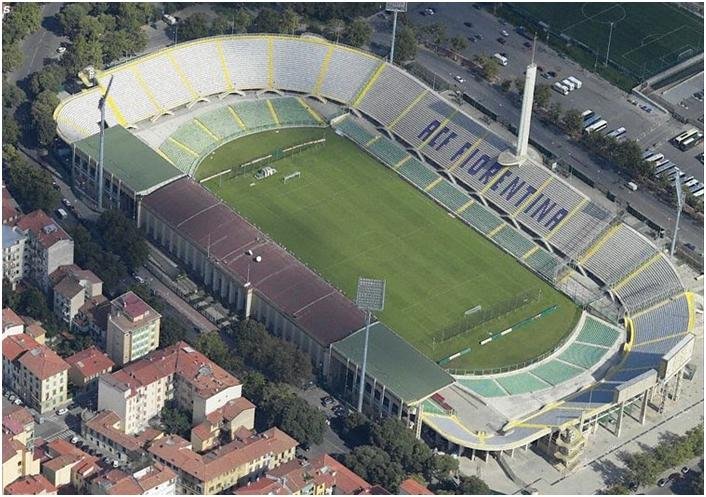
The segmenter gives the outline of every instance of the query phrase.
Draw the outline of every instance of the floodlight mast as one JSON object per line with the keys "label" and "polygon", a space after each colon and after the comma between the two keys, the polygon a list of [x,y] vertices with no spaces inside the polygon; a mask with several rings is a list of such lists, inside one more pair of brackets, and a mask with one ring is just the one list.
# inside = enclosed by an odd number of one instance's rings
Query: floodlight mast
{"label": "floodlight mast", "polygon": [[103,187],[104,165],[104,144],[105,122],[105,106],[113,81],[113,75],[111,78],[104,94],[100,99],[98,104],[100,112],[100,130],[99,153],[98,176],[98,209],[103,210]]}
{"label": "floodlight mast", "polygon": [[394,63],[394,58],[395,42],[396,34],[397,16],[398,12],[407,12],[407,7],[406,2],[387,2],[385,8],[386,11],[393,13],[393,22],[390,54],[389,61],[391,64]]}
{"label": "floodlight mast", "polygon": [[678,234],[680,218],[684,202],[683,197],[682,187],[680,174],[678,173],[675,178],[675,185],[677,200],[677,210],[675,223],[670,252],[670,256],[674,258],[674,255]]}
{"label": "floodlight mast", "polygon": [[379,280],[363,278],[359,278],[358,283],[356,303],[358,307],[366,312],[366,324],[364,334],[364,344],[359,386],[358,403],[357,408],[358,412],[362,412],[367,364],[367,357],[369,338],[369,331],[372,315],[372,311],[382,311],[384,308],[385,280]]}

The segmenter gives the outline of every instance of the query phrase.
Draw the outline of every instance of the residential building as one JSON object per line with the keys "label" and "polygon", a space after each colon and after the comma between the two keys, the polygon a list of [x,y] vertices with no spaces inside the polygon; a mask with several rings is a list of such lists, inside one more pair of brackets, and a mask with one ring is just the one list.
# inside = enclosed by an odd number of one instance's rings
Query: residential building
{"label": "residential building", "polygon": [[25,324],[23,319],[15,313],[13,309],[8,307],[2,309],[2,325],[3,329],[2,334],[3,339],[8,336],[24,333],[25,328]]}
{"label": "residential building", "polygon": [[88,303],[95,304],[91,299],[98,299],[97,303],[106,300],[102,295],[102,281],[91,270],[83,270],[73,264],[66,266],[62,266],[50,275],[52,280],[57,282],[53,288],[54,297],[53,308],[55,314],[73,329],[75,317],[81,312],[87,310],[83,307]]}
{"label": "residential building", "polygon": [[47,443],[44,452],[49,459],[42,463],[42,473],[55,487],[60,488],[71,484],[74,489],[78,490],[86,486],[86,481],[100,472],[99,460],[63,439],[57,439]]}
{"label": "residential building", "polygon": [[121,427],[125,433],[133,434],[148,426],[149,419],[159,414],[167,401],[174,400],[176,404],[190,411],[195,424],[202,423],[207,415],[224,406],[231,400],[242,397],[242,386],[240,381],[187,344],[182,341],[168,347],[150,353],[147,357],[125,366],[121,371],[99,377],[98,402],[98,410],[112,410],[119,416],[123,423]]}
{"label": "residential building", "polygon": [[11,195],[4,184],[2,184],[2,224],[14,225],[19,218],[20,212],[17,204],[15,200]]}
{"label": "residential building", "polygon": [[175,495],[177,475],[170,469],[161,464],[155,463],[130,474],[120,470],[111,470],[91,480],[90,495]]}
{"label": "residential building", "polygon": [[25,255],[25,245],[28,238],[19,228],[3,224],[2,231],[2,248],[3,278],[9,282],[13,291],[16,287],[17,283],[24,277]]}
{"label": "residential building", "polygon": [[121,366],[144,356],[150,352],[157,349],[159,345],[159,332],[161,316],[151,307],[133,292],[128,292],[113,300],[107,322],[106,341],[106,350],[115,363]]}
{"label": "residential building", "polygon": [[335,487],[336,477],[336,472],[331,470],[326,466],[321,467],[299,459],[294,459],[268,472],[263,476],[233,491],[234,495],[331,495]]}
{"label": "residential building", "polygon": [[93,447],[105,455],[122,462],[138,460],[146,454],[146,446],[153,441],[159,439],[164,435],[161,431],[151,428],[147,428],[140,432],[130,436],[121,430],[121,418],[114,411],[101,411],[91,417],[82,420],[81,433],[86,443]]}
{"label": "residential building", "polygon": [[3,368],[3,384],[8,386],[21,397],[27,405],[36,409],[41,413],[45,413],[67,403],[67,384],[69,365],[59,356],[47,346],[40,344],[27,334],[20,334],[4,338],[2,344]]}
{"label": "residential building", "polygon": [[207,415],[203,422],[193,427],[191,431],[191,442],[195,451],[201,452],[209,450],[217,445],[222,436],[227,436],[229,440],[234,439],[237,431],[242,428],[250,430],[254,429],[255,406],[247,399],[243,397],[239,397],[228,402],[222,407],[214,411]]}
{"label": "residential building", "polygon": [[25,276],[29,277],[41,288],[46,292],[50,287],[51,281],[49,276],[61,266],[73,264],[73,255],[74,243],[67,233],[52,219],[44,211],[38,210],[21,217],[17,223],[17,227],[28,236],[25,246]]}
{"label": "residential building", "polygon": [[248,430],[241,430],[236,439],[204,455],[199,454],[193,450],[191,444],[179,436],[171,435],[158,440],[148,448],[154,459],[169,467],[177,473],[177,492],[182,494],[209,495],[220,493],[249,479],[253,480],[265,473],[294,459],[297,442],[276,427],[259,434],[254,434]]}
{"label": "residential building", "polygon": [[326,471],[334,474],[336,479],[333,493],[336,495],[348,495],[371,494],[372,485],[328,454],[324,454],[311,461],[314,467],[321,468],[321,471]]}
{"label": "residential building", "polygon": [[112,371],[114,364],[107,354],[96,347],[92,346],[68,357],[64,360],[71,366],[68,373],[69,380],[75,385],[80,388],[87,387],[90,383],[97,387],[97,380],[100,375],[106,374]]}
{"label": "residential building", "polygon": [[34,339],[38,344],[44,345],[46,340],[46,330],[42,326],[41,322],[40,322],[28,317],[23,317],[25,324],[25,328],[24,333],[28,335]]}
{"label": "residential building", "polygon": [[42,474],[36,474],[38,475],[26,476],[21,478],[8,485],[4,489],[4,493],[7,495],[57,495],[57,490]]}
{"label": "residential building", "polygon": [[428,489],[425,485],[412,478],[406,478],[399,486],[399,495],[434,495],[434,493]]}
{"label": "residential building", "polygon": [[40,470],[40,461],[33,454],[34,430],[34,420],[30,412],[24,407],[11,406],[3,416],[2,423],[3,484],[5,486],[23,477],[39,474]]}

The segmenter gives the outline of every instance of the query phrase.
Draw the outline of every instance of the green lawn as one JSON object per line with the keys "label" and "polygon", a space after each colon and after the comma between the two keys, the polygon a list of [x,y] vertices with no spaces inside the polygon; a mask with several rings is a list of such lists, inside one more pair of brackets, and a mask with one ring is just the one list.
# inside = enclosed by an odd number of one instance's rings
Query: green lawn
{"label": "green lawn", "polygon": [[[512,364],[538,355],[550,349],[574,327],[580,312],[573,303],[483,237],[456,219],[348,140],[327,129],[304,130],[292,129],[253,135],[231,142],[202,163],[204,176],[248,160],[243,158],[262,155],[282,146],[326,135],[327,146],[309,150],[271,164],[279,174],[259,182],[250,174],[219,182],[215,180],[204,183],[207,187],[352,298],[359,276],[387,279],[386,308],[378,317],[421,351],[436,360],[470,346],[472,352],[447,365],[456,368],[485,368]],[[530,288],[542,290],[540,301],[491,322],[466,336],[432,348],[431,337],[442,327],[462,319],[465,311],[477,305],[487,306]],[[495,333],[553,304],[560,305],[557,312],[501,339],[481,347],[478,342],[490,332]],[[282,178],[293,171],[301,171],[301,178],[283,184]]]}

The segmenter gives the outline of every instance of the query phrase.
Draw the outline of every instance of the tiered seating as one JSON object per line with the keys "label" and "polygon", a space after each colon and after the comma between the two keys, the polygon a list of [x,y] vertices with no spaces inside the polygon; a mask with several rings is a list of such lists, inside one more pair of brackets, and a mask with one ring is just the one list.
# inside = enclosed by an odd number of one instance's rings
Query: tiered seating
{"label": "tiered seating", "polygon": [[187,174],[189,174],[193,165],[197,159],[197,158],[169,140],[165,140],[159,147],[160,151],[164,153],[178,169]]}
{"label": "tiered seating", "polygon": [[[227,80],[220,63],[216,41],[215,43],[208,43],[182,44],[176,47],[173,55],[190,84],[199,95],[203,97],[221,93],[227,88]],[[206,61],[211,61],[211,63],[203,63]]]}
{"label": "tiered seating", "polygon": [[231,105],[247,127],[247,128],[253,130],[266,128],[275,126],[275,122],[270,112],[265,100],[244,100]]}
{"label": "tiered seating", "polygon": [[582,252],[595,241],[596,237],[600,234],[611,221],[613,216],[596,204],[591,201],[589,201],[575,213],[569,221],[564,223],[554,232],[550,233],[550,237],[551,243],[570,256],[575,257]]}
{"label": "tiered seating", "polygon": [[243,132],[242,128],[238,125],[233,116],[227,107],[223,107],[216,110],[207,112],[198,116],[198,119],[211,131],[222,139],[233,137]]}
{"label": "tiered seating", "polygon": [[586,344],[572,343],[568,348],[557,357],[561,360],[580,367],[584,369],[590,369],[600,361],[607,352],[605,348],[593,346]]}
{"label": "tiered seating", "polygon": [[169,58],[165,56],[157,56],[159,57],[149,58],[137,66],[142,78],[156,100],[163,109],[171,109],[195,100],[195,96],[189,90],[179,76],[175,68],[170,62]]}
{"label": "tiered seating", "polygon": [[[584,266],[608,284],[618,281],[641,262],[646,260],[655,253],[655,247],[635,231],[624,224],[620,224],[603,243],[598,250],[583,262]],[[620,257],[615,256],[620,253]]]}
{"label": "tiered seating", "polygon": [[650,262],[648,267],[635,270],[640,272],[634,277],[627,276],[625,280],[630,277],[624,284],[618,283],[619,288],[614,290],[621,298],[626,308],[630,311],[635,312],[649,302],[655,301],[661,298],[666,298],[678,292],[683,286],[673,267],[664,256],[660,255],[654,262]]}
{"label": "tiered seating", "polygon": [[275,38],[273,42],[273,61],[274,79],[273,84],[275,88],[308,93],[313,92],[328,46],[322,43],[302,43],[299,39]]}
{"label": "tiered seating", "polygon": [[447,414],[447,411],[430,399],[426,399],[423,403],[424,412],[430,412],[443,415]]}
{"label": "tiered seating", "polygon": [[469,201],[470,197],[447,181],[448,180],[443,180],[432,188],[428,193],[434,198],[451,211],[454,212],[463,206]]}
{"label": "tiered seating", "polygon": [[[268,39],[263,37],[249,37],[245,38],[223,39],[222,44],[225,62],[235,88],[240,89],[259,89],[268,87]],[[214,60],[214,64],[218,62]]]}
{"label": "tiered seating", "polygon": [[395,142],[382,137],[371,144],[368,148],[372,154],[376,156],[388,166],[394,166],[410,154],[407,151]]}
{"label": "tiered seating", "polygon": [[435,180],[438,178],[437,174],[426,167],[416,159],[410,159],[401,166],[398,171],[404,176],[418,187],[423,189],[430,185]]}
{"label": "tiered seating", "polygon": [[181,126],[171,135],[173,139],[186,146],[198,154],[200,154],[217,142],[214,138],[192,121],[189,122]]}
{"label": "tiered seating", "polygon": [[365,145],[375,136],[360,126],[350,117],[346,117],[337,123],[335,127],[348,137],[360,145]]}
{"label": "tiered seating", "polygon": [[[425,142],[429,142],[429,137],[424,136],[420,136],[420,132],[426,128],[432,121],[444,122],[445,119],[452,116],[454,112],[454,108],[449,104],[435,96],[433,93],[429,92],[406,113],[393,127],[393,131],[401,136],[414,147],[419,147]],[[418,94],[413,97],[418,98]]]}
{"label": "tiered seating", "polygon": [[[110,96],[115,102],[128,123],[136,123],[158,114],[159,109],[154,106],[147,95],[143,90],[133,72],[126,68],[126,69],[105,72],[99,79],[100,83],[106,88],[112,76],[114,77],[111,89]],[[81,121],[85,121],[87,117],[93,122],[100,122],[100,116],[97,106],[95,110],[87,114]]]}
{"label": "tiered seating", "polygon": [[587,316],[580,332],[576,340],[582,342],[601,346],[610,347],[615,343],[619,336],[619,332],[613,328],[597,320]]}
{"label": "tiered seating", "polygon": [[279,118],[281,124],[287,124],[292,125],[296,124],[301,125],[318,125],[320,124],[299,101],[298,99],[290,97],[272,99],[271,101]]}
{"label": "tiered seating", "polygon": [[480,205],[476,202],[471,205],[460,214],[460,217],[477,229],[483,233],[486,234],[500,226],[504,221],[486,208]]}
{"label": "tiered seating", "polygon": [[667,303],[657,307],[639,315],[632,319],[636,334],[636,343],[642,343],[648,341],[673,335],[687,330],[689,322],[689,313],[688,304],[686,296],[682,295]]}
{"label": "tiered seating", "polygon": [[328,70],[320,88],[321,95],[343,103],[348,103],[354,99],[362,87],[370,78],[380,63],[380,60],[368,55],[353,51],[344,47],[336,47],[329,62]]}
{"label": "tiered seating", "polygon": [[407,75],[401,70],[393,66],[387,65],[382,71],[375,82],[359,104],[359,108],[379,122],[386,125],[398,117],[423,89],[422,85]]}
{"label": "tiered seating", "polygon": [[507,392],[502,389],[495,380],[487,378],[462,378],[457,381],[461,386],[484,397],[497,397],[506,396]]}
{"label": "tiered seating", "polygon": [[532,369],[532,373],[536,376],[553,385],[557,385],[575,377],[583,372],[583,370],[555,360],[550,361]]}
{"label": "tiered seating", "polygon": [[[70,97],[64,101],[62,111],[57,117],[58,127],[66,141],[73,142],[92,135],[99,132],[99,118],[94,122],[84,119],[88,115],[92,115],[98,107],[98,103],[100,99],[100,94],[96,92],[87,92],[82,96]],[[110,127],[117,124],[117,119],[114,115],[110,106],[106,106],[106,121]]]}
{"label": "tiered seating", "polygon": [[535,244],[530,240],[508,225],[505,225],[505,227],[499,231],[492,237],[493,241],[510,252],[510,253],[519,258],[533,248]]}
{"label": "tiered seating", "polygon": [[543,249],[539,249],[532,253],[524,260],[527,265],[535,271],[549,278],[554,277],[555,269],[561,261],[555,256]]}
{"label": "tiered seating", "polygon": [[517,395],[536,391],[548,388],[551,386],[529,373],[519,373],[496,378],[497,383],[503,387],[508,392],[512,395]]}

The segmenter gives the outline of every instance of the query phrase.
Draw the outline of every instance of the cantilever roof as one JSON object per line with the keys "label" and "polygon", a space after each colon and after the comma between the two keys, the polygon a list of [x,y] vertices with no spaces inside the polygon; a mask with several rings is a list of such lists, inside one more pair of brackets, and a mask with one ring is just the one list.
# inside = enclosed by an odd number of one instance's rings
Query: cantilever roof
{"label": "cantilever roof", "polygon": [[[183,178],[166,185],[145,198],[143,202],[144,207],[194,245],[205,252],[238,281],[245,283],[248,277],[256,293],[276,306],[296,324],[322,345],[326,346],[343,338],[361,328],[364,323],[364,315],[350,300],[223,203],[204,188],[190,179]],[[261,262],[252,262],[247,250],[261,256]]]}
{"label": "cantilever roof", "polygon": [[[435,363],[419,352],[411,345],[387,327],[382,322],[377,322],[370,327],[366,374],[375,378],[407,403],[413,403],[428,397],[443,388],[453,383],[453,378]],[[364,330],[361,330],[333,345],[334,350],[358,366],[362,360],[364,337]]]}
{"label": "cantilever roof", "polygon": [[[135,136],[120,125],[105,129],[105,139],[104,168],[117,177],[133,191],[140,194],[145,195],[165,184],[184,175],[183,173]],[[99,154],[99,134],[95,134],[79,141],[74,144],[77,148],[97,161]]]}

